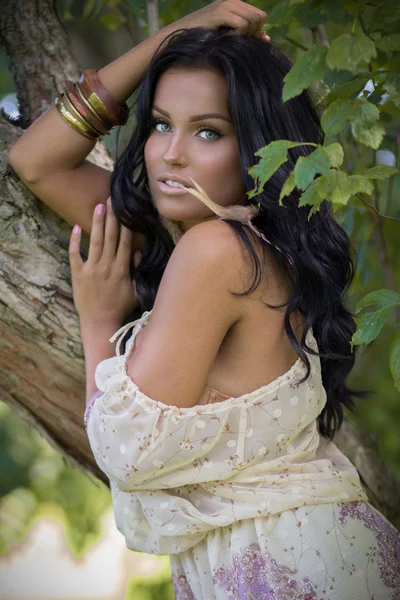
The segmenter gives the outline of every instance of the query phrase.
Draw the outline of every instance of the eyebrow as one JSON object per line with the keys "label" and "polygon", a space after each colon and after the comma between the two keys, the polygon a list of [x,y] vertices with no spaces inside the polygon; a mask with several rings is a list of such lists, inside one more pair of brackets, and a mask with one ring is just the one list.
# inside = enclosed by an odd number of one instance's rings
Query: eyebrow
{"label": "eyebrow", "polygon": [[[215,113],[206,113],[208,114],[198,115],[194,115],[189,118],[189,122],[199,121],[200,120],[212,118],[216,118],[224,120],[230,123],[231,123],[231,120],[225,116],[221,114]],[[170,114],[168,112],[161,109],[155,105],[153,105],[153,108],[165,116],[169,118],[170,118]]]}

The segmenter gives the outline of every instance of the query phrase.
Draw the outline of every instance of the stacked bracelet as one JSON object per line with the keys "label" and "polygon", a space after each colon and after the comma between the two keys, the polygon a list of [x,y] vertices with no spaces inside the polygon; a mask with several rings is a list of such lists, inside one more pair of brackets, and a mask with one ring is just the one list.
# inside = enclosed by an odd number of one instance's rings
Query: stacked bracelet
{"label": "stacked bracelet", "polygon": [[96,70],[85,70],[79,81],[79,86],[84,96],[102,118],[112,126],[125,124],[129,115],[129,107],[125,104],[121,106],[106,89],[102,84]]}
{"label": "stacked bracelet", "polygon": [[95,140],[104,135],[108,135],[111,129],[117,125],[125,124],[129,115],[129,109],[126,104],[120,105],[102,84],[96,70],[85,70],[77,83],[67,80],[65,84],[65,92],[58,96],[55,103],[58,111],[64,120],[76,131],[88,139]]}
{"label": "stacked bracelet", "polygon": [[109,131],[98,115],[94,113],[93,109],[90,105],[79,92],[79,88],[72,81],[66,80],[65,83],[65,91],[71,103],[76,111],[78,111],[82,118],[96,131],[97,135],[109,135]]}
{"label": "stacked bracelet", "polygon": [[85,137],[89,139],[94,140],[98,137],[91,135],[87,128],[81,119],[77,119],[65,106],[63,102],[63,98],[64,94],[62,94],[56,98],[55,104],[57,109],[64,120],[76,131]]}

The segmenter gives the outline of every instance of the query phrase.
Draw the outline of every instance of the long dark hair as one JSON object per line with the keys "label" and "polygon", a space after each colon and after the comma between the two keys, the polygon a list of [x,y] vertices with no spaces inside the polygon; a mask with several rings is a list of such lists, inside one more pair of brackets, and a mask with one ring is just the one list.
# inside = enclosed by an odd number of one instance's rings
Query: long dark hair
{"label": "long dark hair", "polygon": [[[142,261],[134,274],[140,304],[130,317],[137,318],[143,311],[152,309],[162,276],[174,247],[172,238],[161,222],[159,213],[152,203],[147,186],[148,181],[144,156],[144,147],[151,130],[151,110],[158,80],[168,68],[215,69],[225,75],[228,91],[228,108],[238,139],[243,180],[247,190],[254,189],[254,181],[246,169],[258,163],[255,152],[272,141],[281,139],[322,144],[325,137],[309,90],[284,104],[282,97],[283,79],[293,65],[285,54],[275,46],[257,38],[232,34],[230,28],[224,27],[214,32],[201,27],[176,32],[166,38],[155,53],[138,91],[134,109],[136,124],[132,137],[121,155],[117,158],[111,181],[111,193],[114,212],[121,223],[133,231],[143,234],[145,239]],[[324,200],[319,210],[309,218],[310,206],[298,206],[299,193],[295,190],[279,207],[278,199],[283,184],[299,156],[313,152],[313,146],[302,146],[289,151],[288,159],[268,182],[262,193],[249,202],[260,202],[260,213],[252,222],[282,253],[269,248],[288,272],[293,286],[293,294],[286,303],[285,327],[289,340],[307,366],[306,380],[310,373],[310,362],[305,352],[314,353],[305,343],[307,331],[312,327],[319,349],[323,384],[327,394],[327,403],[319,417],[319,428],[322,435],[331,437],[343,421],[343,406],[354,409],[354,399],[365,394],[346,387],[345,379],[353,366],[355,358],[349,344],[356,327],[352,315],[344,304],[344,295],[353,277],[354,271],[348,236],[332,216],[330,204]],[[259,285],[262,270],[258,256],[245,226],[235,220],[226,220],[243,241],[252,257],[255,275],[252,285],[242,296],[250,293]],[[305,326],[300,345],[290,324],[290,314],[297,310],[304,316]]]}

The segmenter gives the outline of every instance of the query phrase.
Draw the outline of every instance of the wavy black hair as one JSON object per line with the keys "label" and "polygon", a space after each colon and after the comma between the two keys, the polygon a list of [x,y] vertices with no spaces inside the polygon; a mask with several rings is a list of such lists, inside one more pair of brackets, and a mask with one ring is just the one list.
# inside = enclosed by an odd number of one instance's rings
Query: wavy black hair
{"label": "wavy black hair", "polygon": [[[276,45],[254,37],[233,35],[227,26],[214,31],[198,27],[174,32],[163,41],[154,55],[139,88],[133,108],[136,122],[133,134],[122,154],[117,158],[111,181],[111,193],[114,213],[122,224],[145,237],[142,261],[134,273],[139,301],[139,305],[131,316],[136,319],[143,311],[152,309],[162,276],[175,245],[150,197],[144,154],[144,147],[150,132],[151,112],[156,86],[161,75],[169,68],[217,70],[226,77],[228,92],[228,108],[238,139],[243,180],[247,190],[254,189],[254,181],[247,169],[259,162],[255,152],[276,139],[323,144],[324,137],[311,92],[307,90],[285,103],[282,99],[283,80],[293,64]],[[281,249],[281,253],[268,246],[268,252],[274,252],[276,260],[286,268],[293,286],[293,294],[286,303],[285,326],[289,340],[307,366],[306,380],[310,373],[310,362],[306,353],[315,353],[304,342],[311,326],[319,348],[323,384],[327,394],[327,402],[318,419],[320,434],[331,438],[342,423],[345,406],[354,411],[354,398],[365,396],[365,392],[348,389],[344,380],[354,365],[355,355],[351,352],[350,341],[355,329],[353,314],[344,306],[344,296],[353,278],[354,270],[348,235],[331,215],[331,205],[325,200],[309,219],[310,206],[299,207],[299,192],[295,189],[280,206],[278,200],[283,183],[294,167],[298,156],[311,154],[315,147],[305,145],[290,150],[287,160],[267,183],[261,194],[246,203],[260,202],[260,214],[252,219],[254,224],[274,244]],[[238,221],[226,220],[245,244],[252,258],[256,273],[251,287],[240,296],[249,294],[259,285],[261,278],[261,265],[247,228]],[[290,314],[297,310],[304,316],[305,326],[300,344],[297,340],[290,323]]]}

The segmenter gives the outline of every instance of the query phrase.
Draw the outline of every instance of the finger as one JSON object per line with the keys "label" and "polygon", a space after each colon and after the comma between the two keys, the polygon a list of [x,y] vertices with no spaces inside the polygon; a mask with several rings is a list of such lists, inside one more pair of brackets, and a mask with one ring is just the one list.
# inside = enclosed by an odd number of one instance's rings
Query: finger
{"label": "finger", "polygon": [[92,227],[91,232],[88,258],[87,262],[93,264],[98,263],[102,255],[103,248],[104,232],[104,220],[105,204],[98,204],[95,208],[93,216]]}
{"label": "finger", "polygon": [[239,35],[247,35],[248,31],[248,28],[249,24],[247,20],[242,17],[235,14],[230,14],[229,19],[229,26],[233,28],[232,34],[233,33]]}
{"label": "finger", "polygon": [[129,229],[122,225],[121,226],[120,236],[116,258],[116,262],[120,267],[122,272],[129,272],[132,257],[133,241],[133,233]]}
{"label": "finger", "polygon": [[231,9],[234,14],[241,17],[247,21],[247,29],[246,34],[250,36],[254,36],[261,29],[267,18],[267,14],[260,10],[254,7],[250,7],[246,4],[240,4],[238,5],[234,5]]}
{"label": "finger", "polygon": [[270,36],[268,36],[265,32],[261,31],[254,36],[257,38],[268,43],[270,42]]}
{"label": "finger", "polygon": [[115,259],[117,249],[120,225],[113,211],[111,201],[111,197],[107,198],[106,208],[105,231],[104,238],[103,251],[101,260],[109,262],[114,261]]}
{"label": "finger", "polygon": [[69,260],[71,267],[72,272],[75,272],[82,267],[83,261],[80,254],[81,236],[81,229],[79,225],[75,225],[71,233],[70,241],[69,246]]}

